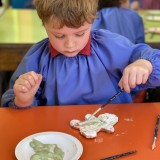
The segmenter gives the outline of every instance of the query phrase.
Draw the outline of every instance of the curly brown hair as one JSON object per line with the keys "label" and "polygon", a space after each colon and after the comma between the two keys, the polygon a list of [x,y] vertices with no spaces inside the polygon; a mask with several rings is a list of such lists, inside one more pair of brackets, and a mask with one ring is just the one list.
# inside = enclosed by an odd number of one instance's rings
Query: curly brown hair
{"label": "curly brown hair", "polygon": [[86,21],[91,24],[94,20],[96,18],[96,14],[98,5],[98,0],[34,0],[34,4],[37,10],[37,12],[43,24],[53,21],[53,23],[58,25],[59,28],[63,27],[65,24],[67,27],[78,28],[83,25],[85,21]]}

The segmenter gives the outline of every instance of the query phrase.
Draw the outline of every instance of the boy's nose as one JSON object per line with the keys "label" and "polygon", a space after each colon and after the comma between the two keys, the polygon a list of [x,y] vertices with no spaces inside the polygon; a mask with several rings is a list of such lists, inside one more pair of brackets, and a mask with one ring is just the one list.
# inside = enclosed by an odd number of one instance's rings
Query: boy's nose
{"label": "boy's nose", "polygon": [[68,48],[73,48],[75,44],[74,40],[70,39],[67,39],[65,42],[65,47]]}

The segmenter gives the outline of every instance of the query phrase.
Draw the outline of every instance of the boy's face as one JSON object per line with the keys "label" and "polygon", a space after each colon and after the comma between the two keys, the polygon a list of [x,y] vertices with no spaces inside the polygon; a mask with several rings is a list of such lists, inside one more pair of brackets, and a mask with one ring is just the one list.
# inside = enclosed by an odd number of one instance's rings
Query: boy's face
{"label": "boy's face", "polygon": [[65,26],[64,26],[61,28],[60,29],[56,28],[53,27],[53,24],[49,23],[45,24],[44,26],[48,35],[50,42],[53,48],[62,54],[68,57],[73,57],[77,55],[86,45],[88,41],[90,34],[90,32],[92,24],[85,22],[84,25],[79,28],[69,28]]}

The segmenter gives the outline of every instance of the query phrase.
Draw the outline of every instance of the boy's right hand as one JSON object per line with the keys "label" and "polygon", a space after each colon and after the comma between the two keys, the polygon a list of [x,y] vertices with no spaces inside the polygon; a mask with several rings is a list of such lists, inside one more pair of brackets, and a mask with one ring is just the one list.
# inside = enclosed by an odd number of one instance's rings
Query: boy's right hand
{"label": "boy's right hand", "polygon": [[23,107],[31,105],[33,103],[34,97],[37,91],[42,80],[42,75],[40,74],[35,73],[34,71],[29,71],[31,72],[28,72],[20,76],[19,77],[15,82],[14,86],[13,87],[15,95],[14,103],[18,106],[21,107]]}

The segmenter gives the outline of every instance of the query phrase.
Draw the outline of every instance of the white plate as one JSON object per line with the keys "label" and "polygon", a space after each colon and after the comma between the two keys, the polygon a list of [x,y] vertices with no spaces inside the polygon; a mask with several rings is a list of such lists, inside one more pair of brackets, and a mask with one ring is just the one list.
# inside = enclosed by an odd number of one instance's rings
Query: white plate
{"label": "white plate", "polygon": [[15,151],[16,158],[19,160],[30,160],[30,158],[34,153],[33,149],[31,148],[29,144],[32,140],[34,138],[42,142],[42,143],[53,144],[57,144],[59,148],[61,148],[65,154],[64,155],[64,160],[78,160],[82,154],[83,150],[83,148],[81,142],[76,138],[68,134],[60,132],[39,132],[41,133],[34,134],[29,136],[25,138],[17,144]]}

